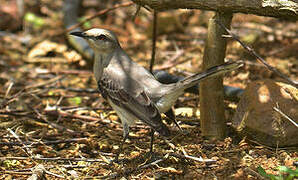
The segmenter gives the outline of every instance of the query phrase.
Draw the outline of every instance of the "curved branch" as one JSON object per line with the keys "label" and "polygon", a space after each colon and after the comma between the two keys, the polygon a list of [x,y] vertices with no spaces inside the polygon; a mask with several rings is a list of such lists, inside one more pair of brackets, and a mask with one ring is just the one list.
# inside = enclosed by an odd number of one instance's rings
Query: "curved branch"
{"label": "curved branch", "polygon": [[222,12],[221,11],[232,13],[238,13],[253,14],[263,16],[267,16],[287,19],[294,20],[298,20],[298,0],[236,0],[238,1],[232,0],[131,0],[134,2],[142,6],[146,6],[159,11],[163,11],[171,9],[196,9],[216,11]]}

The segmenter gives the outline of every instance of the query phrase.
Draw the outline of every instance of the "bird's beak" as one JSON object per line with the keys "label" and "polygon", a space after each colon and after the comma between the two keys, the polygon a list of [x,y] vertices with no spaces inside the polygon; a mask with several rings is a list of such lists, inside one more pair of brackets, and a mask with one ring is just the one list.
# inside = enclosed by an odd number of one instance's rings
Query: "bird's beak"
{"label": "bird's beak", "polygon": [[73,35],[79,37],[85,38],[88,37],[84,34],[86,33],[81,32],[71,32],[70,35]]}

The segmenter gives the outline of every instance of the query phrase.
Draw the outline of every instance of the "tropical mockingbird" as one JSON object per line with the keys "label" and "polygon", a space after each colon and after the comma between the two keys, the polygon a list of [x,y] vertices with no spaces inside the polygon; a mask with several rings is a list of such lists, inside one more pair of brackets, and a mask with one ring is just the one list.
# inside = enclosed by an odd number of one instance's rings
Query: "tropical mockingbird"
{"label": "tropical mockingbird", "polygon": [[[211,68],[204,72],[196,74],[176,83],[168,84],[163,84],[156,80],[154,76],[147,70],[133,61],[131,59],[121,47],[115,34],[108,30],[95,28],[82,32],[73,32],[69,34],[84,38],[95,52],[93,71],[98,85],[99,90],[102,95],[109,103],[116,112],[121,120],[124,130],[123,135],[124,137],[118,155],[122,150],[123,144],[128,137],[129,131],[129,126],[133,124],[136,120],[140,120],[151,127],[154,131],[156,131],[161,135],[166,137],[170,135],[170,132],[168,128],[162,121],[160,113],[165,113],[173,106],[175,102],[184,92],[184,90],[196,84],[201,80],[206,78],[220,75],[224,73],[235,69],[243,65],[242,61],[237,62],[227,63]],[[150,152],[152,150],[153,134],[152,133],[151,146]]]}

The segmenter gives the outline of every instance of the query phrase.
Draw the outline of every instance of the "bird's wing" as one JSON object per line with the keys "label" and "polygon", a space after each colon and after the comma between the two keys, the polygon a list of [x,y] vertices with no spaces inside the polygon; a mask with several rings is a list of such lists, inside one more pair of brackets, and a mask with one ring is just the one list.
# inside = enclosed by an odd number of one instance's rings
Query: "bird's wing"
{"label": "bird's wing", "polygon": [[116,72],[112,70],[105,69],[103,76],[99,82],[98,81],[98,86],[100,91],[104,98],[108,98],[116,105],[122,108],[136,117],[151,127],[160,134],[164,136],[169,136],[169,131],[167,127],[162,123],[161,116],[158,110],[146,93],[142,87],[134,80],[130,78],[123,79],[123,75]]}

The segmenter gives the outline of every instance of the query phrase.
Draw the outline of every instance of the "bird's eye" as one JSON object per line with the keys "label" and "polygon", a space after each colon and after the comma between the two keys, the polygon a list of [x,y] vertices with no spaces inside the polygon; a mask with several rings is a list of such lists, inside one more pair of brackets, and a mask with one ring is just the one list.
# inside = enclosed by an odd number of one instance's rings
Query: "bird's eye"
{"label": "bird's eye", "polygon": [[104,35],[100,35],[95,38],[98,40],[107,40],[107,37]]}

